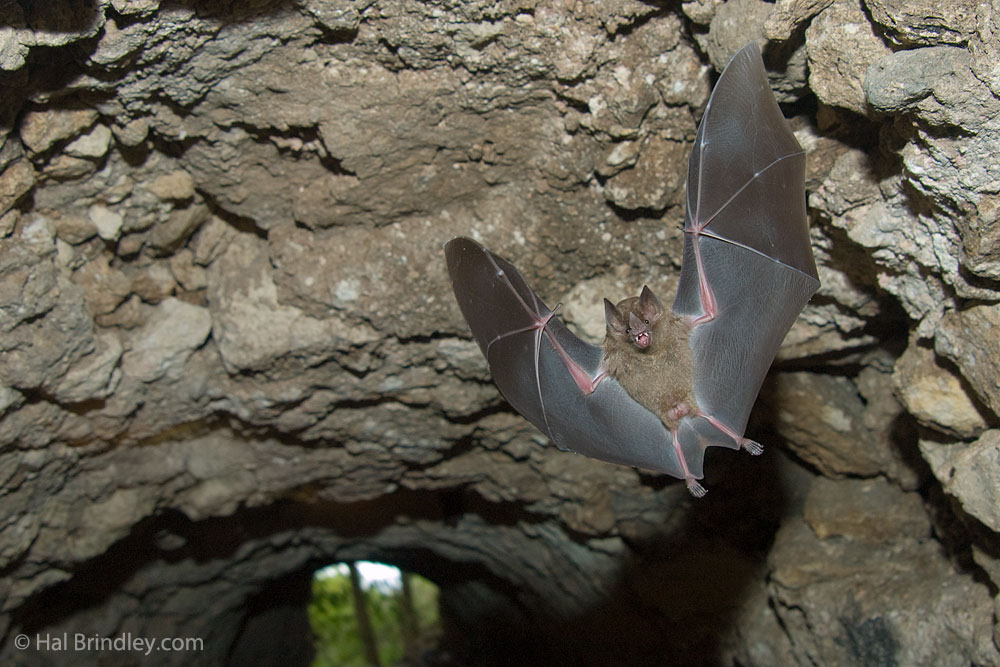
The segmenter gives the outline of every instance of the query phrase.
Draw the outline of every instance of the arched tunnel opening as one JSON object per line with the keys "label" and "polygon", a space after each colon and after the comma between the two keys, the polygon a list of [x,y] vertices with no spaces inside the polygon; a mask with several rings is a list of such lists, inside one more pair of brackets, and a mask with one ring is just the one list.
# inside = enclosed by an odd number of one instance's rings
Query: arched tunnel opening
{"label": "arched tunnel opening", "polygon": [[437,586],[423,577],[383,563],[357,561],[330,565],[316,571],[313,576],[309,613],[316,654],[313,665],[320,667],[414,664],[430,661],[428,653],[437,648],[440,633]]}
{"label": "arched tunnel opening", "polygon": [[[174,549],[169,559],[181,568],[192,556],[201,561],[237,561],[227,579],[239,582],[240,596],[227,608],[215,607],[214,628],[230,627],[228,638],[220,632],[215,650],[223,650],[226,664],[322,664],[325,655],[345,659],[365,646],[353,606],[347,620],[324,628],[314,614],[324,582],[338,581],[341,604],[350,588],[350,575],[341,569],[331,578],[331,563],[379,562],[410,573],[434,592],[437,624],[412,653],[378,650],[382,664],[477,665],[564,665],[599,664],[640,665],[664,659],[680,665],[722,661],[740,621],[740,606],[763,595],[759,580],[780,514],[803,499],[797,494],[810,477],[776,454],[763,460],[766,471],[749,471],[736,460],[718,463],[715,470],[726,489],[694,506],[683,484],[650,475],[639,480],[647,501],[636,507],[633,493],[620,489],[620,498],[596,497],[589,488],[562,508],[576,528],[554,525],[540,513],[463,488],[434,492],[399,491],[358,503],[289,502],[236,512],[232,517],[193,522],[178,514],[168,522],[152,522],[144,534],[128,538],[136,544],[150,540]],[[618,503],[620,515],[633,517],[615,538],[595,533],[609,502]],[[369,601],[370,642],[378,646],[390,635],[399,636],[403,623],[395,618],[382,631]],[[734,503],[756,486],[764,473],[779,483],[734,507]],[[618,469],[608,466],[603,479],[612,486]],[[216,604],[207,589],[201,604]],[[325,654],[324,639],[338,646]],[[210,538],[215,547],[207,552],[202,545]]]}

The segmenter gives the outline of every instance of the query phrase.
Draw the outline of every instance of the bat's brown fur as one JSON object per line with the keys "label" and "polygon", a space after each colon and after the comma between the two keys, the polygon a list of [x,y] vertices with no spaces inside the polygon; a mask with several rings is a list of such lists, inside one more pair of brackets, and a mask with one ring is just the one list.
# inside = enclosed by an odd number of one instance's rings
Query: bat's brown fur
{"label": "bat's brown fur", "polygon": [[[631,397],[658,416],[669,429],[675,430],[681,418],[699,412],[695,401],[692,356],[689,343],[690,325],[688,320],[664,309],[651,291],[644,287],[642,296],[626,298],[615,305],[606,300],[607,330],[604,345],[604,367],[607,373],[618,381]],[[636,329],[645,331],[650,335],[648,347],[643,348],[635,343]],[[630,322],[639,326],[630,328]],[[630,319],[630,313],[638,319]]]}

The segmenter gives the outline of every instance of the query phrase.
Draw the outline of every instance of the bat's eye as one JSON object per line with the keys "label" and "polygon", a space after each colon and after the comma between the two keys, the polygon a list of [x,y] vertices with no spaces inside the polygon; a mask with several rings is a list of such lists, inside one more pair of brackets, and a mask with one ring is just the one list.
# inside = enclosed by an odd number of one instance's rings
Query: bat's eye
{"label": "bat's eye", "polygon": [[631,327],[626,327],[625,332],[628,334],[632,333],[631,332]]}
{"label": "bat's eye", "polygon": [[644,322],[647,326],[649,324],[649,320],[647,319],[645,319]]}

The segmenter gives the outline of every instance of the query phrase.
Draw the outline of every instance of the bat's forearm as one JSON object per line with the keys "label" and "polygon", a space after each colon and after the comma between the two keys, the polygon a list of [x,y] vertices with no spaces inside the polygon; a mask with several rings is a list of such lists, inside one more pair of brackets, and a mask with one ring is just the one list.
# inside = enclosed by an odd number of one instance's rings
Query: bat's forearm
{"label": "bat's forearm", "polygon": [[713,289],[709,283],[701,253],[700,238],[700,229],[692,230],[694,252],[695,256],[699,290],[699,297],[703,311],[702,315],[694,319],[691,323],[692,328],[711,321],[715,319],[717,312],[717,305]]}
{"label": "bat's forearm", "polygon": [[[597,375],[593,377],[575,360],[570,356],[548,328],[544,328],[545,334],[569,372],[575,383],[581,392],[586,395],[592,394],[607,374],[603,369],[599,367]],[[552,317],[551,313],[545,321],[547,323],[548,319]]]}

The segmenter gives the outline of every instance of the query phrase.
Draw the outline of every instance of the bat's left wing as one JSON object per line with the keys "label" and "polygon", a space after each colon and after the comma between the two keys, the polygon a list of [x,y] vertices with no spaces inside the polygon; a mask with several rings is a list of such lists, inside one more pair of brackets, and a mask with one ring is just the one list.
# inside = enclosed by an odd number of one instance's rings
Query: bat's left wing
{"label": "bat's left wing", "polygon": [[548,436],[559,448],[616,463],[660,471],[680,478],[685,474],[670,443],[671,435],[659,418],[631,398],[615,379],[601,376],[602,348],[586,343],[573,334],[537,296],[513,265],[469,238],[458,237],[444,245],[448,268],[457,301],[504,397],[519,412]]}
{"label": "bat's left wing", "polygon": [[688,464],[695,462],[698,476],[707,446],[744,447],[757,454],[760,446],[742,437],[761,384],[788,329],[820,284],[809,240],[804,189],[804,153],[787,124],[771,92],[758,47],[754,41],[735,54],[718,81],[700,123],[689,162],[684,256],[681,277],[673,310],[698,322],[691,333],[696,399],[702,415],[685,418],[679,428],[680,445]]}

